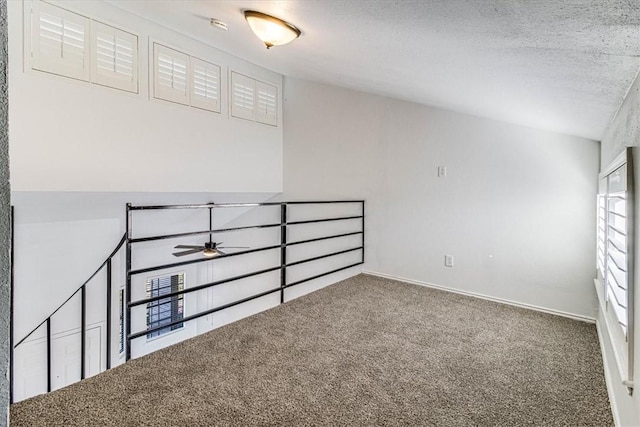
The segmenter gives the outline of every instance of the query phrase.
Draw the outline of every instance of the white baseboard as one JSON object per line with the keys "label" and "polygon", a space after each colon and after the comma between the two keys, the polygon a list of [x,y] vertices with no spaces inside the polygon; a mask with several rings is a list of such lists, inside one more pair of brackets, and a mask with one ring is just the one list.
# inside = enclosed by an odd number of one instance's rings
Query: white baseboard
{"label": "white baseboard", "polygon": [[593,317],[585,316],[547,308],[506,299],[494,297],[472,292],[460,290],[453,288],[420,281],[405,278],[368,270],[363,270],[363,274],[371,275],[389,279],[427,287],[437,289],[448,292],[469,296],[491,301],[523,308],[555,315],[569,318],[589,323],[596,323],[596,319]]}
{"label": "white baseboard", "polygon": [[614,383],[608,368],[609,364],[606,351],[605,350],[603,342],[603,335],[602,337],[600,322],[595,321],[597,333],[602,355],[605,381],[611,409],[614,421],[615,426],[622,426],[619,410],[613,389],[613,385]]}

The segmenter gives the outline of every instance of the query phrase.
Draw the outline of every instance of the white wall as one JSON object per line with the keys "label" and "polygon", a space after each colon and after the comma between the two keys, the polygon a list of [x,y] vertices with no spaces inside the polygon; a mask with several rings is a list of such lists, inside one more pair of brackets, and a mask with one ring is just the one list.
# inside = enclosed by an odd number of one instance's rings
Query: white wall
{"label": "white wall", "polygon": [[[630,88],[628,94],[606,132],[601,144],[601,169],[606,169],[610,162],[627,147],[640,147],[640,77],[638,77]],[[632,397],[628,395],[617,367],[615,357],[605,323],[605,313],[599,312],[597,318],[603,351],[603,356],[610,400],[617,423],[622,426],[633,426],[640,425],[640,394],[637,387]],[[637,225],[640,202],[637,185],[640,174],[640,152],[637,148],[633,150],[634,162],[634,173],[636,184],[635,219],[636,223],[635,234],[635,242],[640,242],[640,229]],[[636,384],[640,368],[640,339],[637,334],[640,329],[640,311],[636,308],[634,316],[635,339],[634,344],[634,361]],[[635,290],[634,301],[634,307],[640,307],[639,277],[636,272],[633,286]],[[640,271],[640,252],[636,249],[634,264],[635,272]]]}
{"label": "white wall", "polygon": [[[282,126],[275,127],[230,117],[228,111],[228,72],[232,69],[281,87],[282,76],[103,3],[92,1],[64,1],[56,3],[76,12],[137,34],[139,38],[139,94],[133,94],[97,85],[32,70],[22,48],[29,40],[23,36],[23,1],[12,1],[8,3],[9,27],[10,147],[12,191],[139,191],[162,192],[180,191],[207,192],[277,192],[282,190]],[[154,40],[222,66],[222,112],[219,114],[149,98],[149,46]],[[25,3],[27,14],[30,0]]]}
{"label": "white wall", "polygon": [[[367,270],[412,280],[513,301],[588,318],[595,316],[595,294],[592,283],[595,272],[595,201],[599,155],[598,142],[530,129],[352,91],[285,78],[285,198],[295,198],[310,194],[331,198],[367,198]],[[455,266],[451,269],[444,266],[444,254],[455,255]],[[438,165],[447,166],[447,177],[437,178]]]}

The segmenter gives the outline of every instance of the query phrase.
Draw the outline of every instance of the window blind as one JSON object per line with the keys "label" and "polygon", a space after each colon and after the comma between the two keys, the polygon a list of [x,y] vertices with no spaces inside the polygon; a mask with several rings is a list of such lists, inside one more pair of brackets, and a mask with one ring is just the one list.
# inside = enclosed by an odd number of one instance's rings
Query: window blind
{"label": "window blind", "polygon": [[255,80],[244,75],[232,71],[231,76],[232,96],[231,107],[231,115],[234,117],[250,120],[255,120]]}
{"label": "window blind", "polygon": [[34,2],[32,13],[32,68],[43,71],[83,80],[89,81],[88,53],[89,49],[88,43],[89,19],[82,16],[44,2]]}
{"label": "window blind", "polygon": [[183,104],[189,104],[188,81],[188,71],[189,57],[185,54],[156,43],[154,43],[154,97],[160,99]]}
{"label": "window blind", "polygon": [[137,36],[107,25],[97,22],[92,22],[92,42],[94,62],[92,68],[92,80],[96,83],[132,92],[138,92],[138,59]]}
{"label": "window blind", "polygon": [[[183,294],[176,295],[154,301],[147,304],[147,328],[152,328],[168,324],[182,319],[184,304]],[[147,298],[162,296],[171,293],[184,290],[184,273],[174,275],[148,279],[146,285]],[[183,327],[183,323],[179,323],[147,334],[147,338],[153,338]]]}
{"label": "window blind", "polygon": [[191,56],[192,73],[191,74],[192,79],[191,102],[192,106],[216,112],[220,112],[220,67],[216,65]]}
{"label": "window blind", "polygon": [[257,80],[255,84],[257,96],[256,121],[274,126],[277,125],[277,87]]}
{"label": "window blind", "polygon": [[621,377],[631,393],[633,386],[633,346],[634,340],[633,321],[634,317],[633,302],[633,250],[634,246],[632,213],[634,192],[633,179],[632,148],[627,148],[611,165],[600,174],[599,191],[597,200],[596,261],[597,270],[596,287],[601,308],[601,313]]}

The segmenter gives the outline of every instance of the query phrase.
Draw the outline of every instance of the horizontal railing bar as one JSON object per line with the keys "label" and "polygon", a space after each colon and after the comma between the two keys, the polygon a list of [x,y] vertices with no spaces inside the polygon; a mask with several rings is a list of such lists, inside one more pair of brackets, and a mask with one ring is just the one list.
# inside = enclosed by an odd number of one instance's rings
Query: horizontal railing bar
{"label": "horizontal railing bar", "polygon": [[320,274],[304,279],[288,284],[285,286],[286,288],[294,286],[303,283],[328,275],[344,270],[363,264],[363,262],[361,261],[356,263],[340,268],[327,272]]}
{"label": "horizontal railing bar", "polygon": [[[129,303],[128,306],[132,308],[137,306],[146,304],[163,299],[194,292],[206,289],[223,284],[274,271],[282,269],[282,266],[279,266],[261,270],[208,283],[184,289],[184,290],[167,293],[159,296],[147,298]],[[332,253],[314,257],[287,264],[285,267],[293,266],[329,257],[363,249],[362,246],[358,247]]]}
{"label": "horizontal railing bar", "polygon": [[170,205],[148,205],[130,206],[128,210],[149,210],[172,209],[189,209],[212,208],[244,207],[274,206],[287,205],[318,204],[335,204],[339,203],[343,204],[350,203],[360,203],[365,200],[338,200],[336,201],[299,201],[277,202],[245,203],[218,203],[196,204]]}
{"label": "horizontal railing bar", "polygon": [[167,298],[206,289],[223,284],[228,283],[246,278],[263,274],[281,269],[281,266],[279,266],[257,271],[212,282],[188,288],[178,291],[167,293],[159,296],[146,298],[141,300],[131,302],[127,305],[132,308],[137,306],[146,304]]}
{"label": "horizontal railing bar", "polygon": [[249,226],[245,226],[228,228],[207,230],[191,232],[178,233],[174,234],[162,235],[139,238],[130,239],[130,243],[136,243],[176,238],[190,236],[211,234],[235,231],[280,227],[282,225],[279,223],[272,223],[274,224],[269,224]]}
{"label": "horizontal railing bar", "polygon": [[284,225],[298,225],[302,224],[319,223],[324,222],[337,221],[355,219],[359,219],[363,218],[363,215],[360,215],[356,216],[352,216],[342,217],[332,218],[320,219],[310,220],[298,221],[288,222]]}
{"label": "horizontal railing bar", "polygon": [[312,204],[334,204],[341,203],[339,204],[357,203],[361,203],[365,200],[337,200],[333,201],[292,201],[284,202],[285,204],[290,205]]}
{"label": "horizontal railing bar", "polygon": [[302,244],[319,241],[349,236],[354,235],[363,234],[363,231],[359,231],[355,232],[345,233],[341,234],[328,236],[297,241],[287,243],[286,246],[292,246]]}
{"label": "horizontal railing bar", "polygon": [[[129,271],[127,274],[134,275],[182,266],[197,263],[211,261],[218,259],[264,251],[272,250],[281,248],[283,245],[274,245],[265,247],[252,249],[230,253],[210,258],[202,258],[155,266],[138,269]],[[328,236],[287,243],[284,246],[290,246],[325,240],[342,237],[361,234],[363,233],[361,230],[356,232],[345,233],[341,234]]]}
{"label": "horizontal railing bar", "polygon": [[226,309],[276,292],[281,292],[281,288],[279,285],[278,287],[258,294],[254,295],[220,306],[189,316],[182,318],[184,319],[177,320],[167,324],[151,328],[135,333],[128,335],[128,339],[133,340],[141,337],[153,332],[185,322],[192,320]]}
{"label": "horizontal railing bar", "polygon": [[286,267],[289,267],[301,264],[318,260],[330,257],[347,253],[363,249],[362,245],[359,247],[353,248],[332,253],[314,257],[286,264]]}
{"label": "horizontal railing bar", "polygon": [[166,269],[197,263],[210,261],[241,255],[258,252],[272,250],[281,248],[280,244],[271,246],[247,250],[225,254],[210,258],[202,258],[178,262],[133,270],[126,273],[129,275],[134,275]]}
{"label": "horizontal railing bar", "polygon": [[126,232],[120,241],[112,252],[90,277],[74,292],[59,306],[51,313],[47,319],[45,319],[21,339],[18,343],[13,346],[16,348],[22,343],[33,333],[44,324],[48,319],[54,315],[68,302],[86,285],[104,268],[109,260],[114,257],[117,252],[121,249],[123,245],[126,241]]}

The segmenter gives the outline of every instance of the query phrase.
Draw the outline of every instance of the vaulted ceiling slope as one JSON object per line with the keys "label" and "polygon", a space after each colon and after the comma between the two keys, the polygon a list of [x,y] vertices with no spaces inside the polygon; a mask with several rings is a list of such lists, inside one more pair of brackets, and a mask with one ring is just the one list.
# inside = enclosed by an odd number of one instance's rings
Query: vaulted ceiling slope
{"label": "vaulted ceiling slope", "polygon": [[[236,0],[215,1],[194,0],[108,0],[112,4],[257,64],[288,76],[335,85],[517,124],[599,140],[640,69],[640,1],[636,0]],[[280,17],[298,26],[303,32],[301,38],[286,46],[266,50],[251,32],[241,12],[246,9],[254,9]],[[225,21],[229,28],[225,33],[208,24],[211,17]]]}

